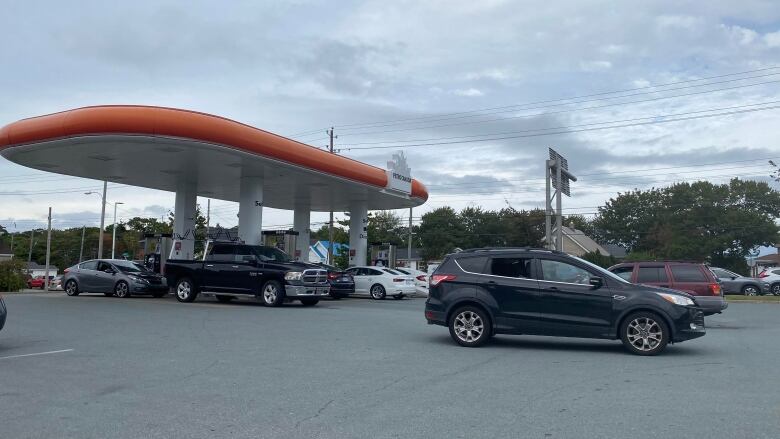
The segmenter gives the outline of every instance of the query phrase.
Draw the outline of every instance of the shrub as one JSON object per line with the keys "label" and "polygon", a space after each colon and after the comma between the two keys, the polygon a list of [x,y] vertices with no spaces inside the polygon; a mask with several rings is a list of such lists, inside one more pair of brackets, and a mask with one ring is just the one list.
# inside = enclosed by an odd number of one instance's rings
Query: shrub
{"label": "shrub", "polygon": [[0,291],[13,292],[20,290],[26,286],[26,278],[24,270],[25,267],[23,262],[19,260],[0,261]]}

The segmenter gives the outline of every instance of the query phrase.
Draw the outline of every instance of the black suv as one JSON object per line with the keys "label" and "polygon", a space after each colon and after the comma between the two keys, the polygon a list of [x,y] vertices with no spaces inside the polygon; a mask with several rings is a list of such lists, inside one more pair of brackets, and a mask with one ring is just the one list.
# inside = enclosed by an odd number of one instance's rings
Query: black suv
{"label": "black suv", "polygon": [[579,258],[555,251],[525,248],[468,249],[448,256],[431,276],[429,296],[426,302],[425,316],[429,324],[448,326],[453,339],[462,346],[480,346],[495,334],[525,334],[608,339],[620,339],[630,352],[641,355],[659,354],[669,342],[679,342],[703,336],[705,332],[703,312],[691,295],[673,290],[632,284],[604,269]]}

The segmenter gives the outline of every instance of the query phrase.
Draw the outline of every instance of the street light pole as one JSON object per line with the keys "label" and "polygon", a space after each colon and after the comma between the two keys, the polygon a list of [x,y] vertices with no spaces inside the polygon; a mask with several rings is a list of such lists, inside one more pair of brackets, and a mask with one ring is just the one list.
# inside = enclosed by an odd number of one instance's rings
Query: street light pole
{"label": "street light pole", "polygon": [[84,240],[85,238],[85,226],[83,226],[82,229],[82,233],[81,242],[79,259],[79,263],[81,263],[83,259]]}
{"label": "street light pole", "polygon": [[[103,255],[103,236],[105,221],[106,194],[107,190],[107,181],[104,181],[102,196],[101,216],[99,234],[99,239],[98,248],[97,259],[101,259]],[[96,192],[90,191],[83,194],[88,195],[93,194],[100,195],[100,194]]]}
{"label": "street light pole", "polygon": [[121,202],[115,202],[114,205],[114,217],[112,231],[112,244],[111,259],[115,259],[116,230],[117,214],[117,205],[121,204],[125,204]]}

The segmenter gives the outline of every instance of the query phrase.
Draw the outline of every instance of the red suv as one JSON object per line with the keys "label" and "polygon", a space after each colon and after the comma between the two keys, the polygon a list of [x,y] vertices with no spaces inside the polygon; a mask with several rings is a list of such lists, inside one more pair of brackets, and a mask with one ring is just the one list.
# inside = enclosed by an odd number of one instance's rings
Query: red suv
{"label": "red suv", "polygon": [[718,280],[705,264],[686,262],[657,261],[655,262],[635,262],[623,263],[610,267],[609,271],[633,283],[663,287],[686,292],[694,296],[697,303],[704,311],[706,315],[720,313],[727,308],[728,304],[724,299],[722,289]]}

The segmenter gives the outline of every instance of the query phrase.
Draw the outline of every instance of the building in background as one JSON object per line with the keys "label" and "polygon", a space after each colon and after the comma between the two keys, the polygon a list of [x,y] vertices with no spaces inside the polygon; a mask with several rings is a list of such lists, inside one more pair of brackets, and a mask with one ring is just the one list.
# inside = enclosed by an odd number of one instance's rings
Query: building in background
{"label": "building in background", "polygon": [[[42,276],[46,276],[46,266],[38,264],[39,263],[32,261],[34,262],[28,262],[26,266],[26,270],[29,275],[33,277]],[[49,276],[58,276],[58,268],[54,266],[50,265],[49,268]]]}
{"label": "building in background", "polygon": [[396,260],[397,266],[410,268],[414,269],[418,269],[421,265],[422,259],[417,248],[412,248],[411,257],[409,257],[408,252],[408,247],[405,247],[396,249]]}
{"label": "building in background", "polygon": [[7,243],[0,242],[0,262],[9,260],[13,259],[13,255],[11,251],[10,247]]}
{"label": "building in background", "polygon": [[[328,250],[330,246],[330,242],[325,240],[326,241],[317,241],[309,246],[309,262],[314,263],[327,263],[328,254]],[[343,252],[349,252],[349,246],[345,244],[335,243],[333,250],[334,257],[341,256]]]}

